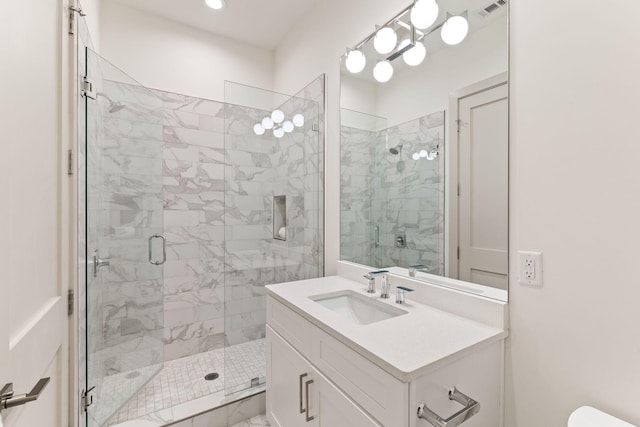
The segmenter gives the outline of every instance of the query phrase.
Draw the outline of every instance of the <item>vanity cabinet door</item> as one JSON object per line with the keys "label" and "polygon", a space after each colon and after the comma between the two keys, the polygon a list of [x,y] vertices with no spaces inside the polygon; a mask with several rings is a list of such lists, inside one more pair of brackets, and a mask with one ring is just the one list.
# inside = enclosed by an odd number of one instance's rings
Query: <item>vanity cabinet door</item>
{"label": "vanity cabinet door", "polygon": [[[310,422],[306,422],[306,406],[305,383],[312,379],[312,369],[308,362],[303,358],[272,329],[267,325],[266,333],[267,391],[266,395],[267,415],[272,425],[280,427],[318,426],[314,419]],[[315,385],[311,382],[309,389]]]}
{"label": "vanity cabinet door", "polygon": [[318,375],[317,385],[313,391],[313,387],[317,384],[312,384],[311,395],[316,406],[311,405],[311,409],[313,413],[317,413],[318,423],[319,427],[379,427],[383,426],[375,421],[368,415],[354,402],[345,395],[322,375]]}
{"label": "vanity cabinet door", "polygon": [[267,416],[273,426],[284,427],[382,427],[371,418],[356,404],[339,390],[292,347],[267,325],[266,341],[267,345]]}

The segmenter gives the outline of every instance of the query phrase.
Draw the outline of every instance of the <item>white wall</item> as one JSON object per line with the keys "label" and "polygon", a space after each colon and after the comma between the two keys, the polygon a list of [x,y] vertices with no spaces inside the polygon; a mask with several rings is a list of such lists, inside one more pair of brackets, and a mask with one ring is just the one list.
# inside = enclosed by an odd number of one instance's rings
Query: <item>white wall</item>
{"label": "white wall", "polygon": [[99,53],[100,49],[101,36],[100,31],[100,18],[101,4],[105,0],[80,0],[82,10],[87,15],[83,18],[88,28],[92,43],[95,51]]}
{"label": "white wall", "polygon": [[147,87],[220,101],[224,101],[224,81],[228,80],[262,88],[271,89],[273,81],[273,52],[268,50],[214,35],[179,24],[164,18],[153,16],[110,1],[102,1],[100,47],[102,56]]}
{"label": "white wall", "polygon": [[[639,95],[640,62],[636,54],[640,33],[632,30],[640,10],[640,3],[633,0],[617,0],[606,4],[576,0],[563,0],[543,9],[535,2],[511,1],[511,89],[510,244],[512,257],[510,267],[511,337],[508,342],[507,367],[507,427],[565,426],[570,411],[583,404],[592,404],[640,425],[640,308],[640,289],[634,268],[640,255],[636,242],[640,215],[640,179],[637,166],[640,155],[640,132],[636,126],[635,96]],[[332,274],[339,249],[339,72],[338,59],[345,47],[359,40],[406,5],[407,1],[363,0],[348,1],[325,0],[301,22],[276,51],[275,89],[287,92],[301,86],[323,72],[327,72],[329,110],[327,200],[327,272]],[[515,255],[518,249],[544,251],[544,287],[538,290],[517,285]]]}
{"label": "white wall", "polygon": [[[560,426],[572,409],[581,404],[595,405],[640,425],[640,286],[637,278],[640,196],[640,130],[637,125],[639,111],[635,98],[640,96],[640,61],[637,56],[640,32],[636,31],[640,2],[633,0],[617,0],[605,3],[565,0],[543,8],[536,2],[512,1],[511,42],[511,232],[510,295],[512,330],[508,356],[508,426],[540,426],[541,413],[547,417],[546,426]],[[544,285],[542,289],[527,288],[516,284],[516,252],[520,250],[543,250]]]}

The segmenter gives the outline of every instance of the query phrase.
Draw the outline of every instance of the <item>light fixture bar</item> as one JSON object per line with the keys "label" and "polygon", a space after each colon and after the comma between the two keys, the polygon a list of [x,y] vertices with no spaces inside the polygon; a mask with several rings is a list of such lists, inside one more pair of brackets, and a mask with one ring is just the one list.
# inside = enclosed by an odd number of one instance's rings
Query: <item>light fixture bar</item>
{"label": "light fixture bar", "polygon": [[376,28],[376,30],[354,46],[351,50],[356,50],[362,47],[368,42],[375,37],[378,29],[392,24],[397,21],[413,7],[415,3],[412,3],[404,9],[399,13],[382,25]]}

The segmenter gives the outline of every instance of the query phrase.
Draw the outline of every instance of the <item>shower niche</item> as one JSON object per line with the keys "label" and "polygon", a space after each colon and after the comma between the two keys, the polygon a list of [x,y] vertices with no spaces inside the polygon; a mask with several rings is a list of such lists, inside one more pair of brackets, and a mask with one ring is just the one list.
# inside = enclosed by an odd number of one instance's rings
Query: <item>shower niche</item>
{"label": "shower niche", "polygon": [[286,197],[285,195],[273,196],[273,238],[277,240],[286,241]]}

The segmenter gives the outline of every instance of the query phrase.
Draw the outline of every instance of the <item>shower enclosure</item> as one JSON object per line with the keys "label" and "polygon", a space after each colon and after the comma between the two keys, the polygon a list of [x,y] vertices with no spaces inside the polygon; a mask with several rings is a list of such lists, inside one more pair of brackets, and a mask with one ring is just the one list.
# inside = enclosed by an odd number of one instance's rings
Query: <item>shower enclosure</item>
{"label": "shower enclosure", "polygon": [[[323,248],[324,76],[317,79],[293,97],[226,81],[224,102],[145,88],[88,48],[78,57],[83,91],[78,154],[79,250],[81,273],[79,314],[83,328],[79,338],[81,363],[86,366],[79,379],[85,398],[87,427],[111,425],[146,417],[169,424],[264,390],[265,284],[319,277],[324,274]],[[282,136],[270,130],[258,135],[253,128],[277,110],[285,116],[273,129],[282,129]]]}

